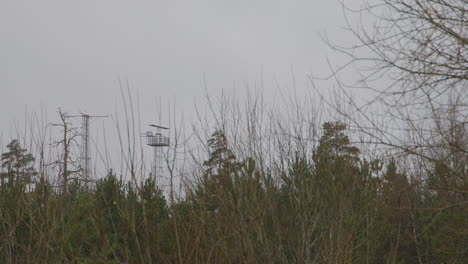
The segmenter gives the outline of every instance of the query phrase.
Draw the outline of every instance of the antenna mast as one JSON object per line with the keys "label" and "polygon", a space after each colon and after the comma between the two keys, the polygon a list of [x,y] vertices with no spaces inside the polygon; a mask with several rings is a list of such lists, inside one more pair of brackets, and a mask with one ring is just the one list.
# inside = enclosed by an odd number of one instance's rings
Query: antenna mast
{"label": "antenna mast", "polygon": [[82,139],[81,146],[81,165],[82,175],[87,185],[90,180],[91,175],[90,160],[91,162],[90,141],[90,135],[89,131],[90,127],[90,118],[104,118],[109,116],[96,116],[98,115],[93,116],[86,114],[82,113],[81,115],[73,116],[69,117],[81,117],[82,121],[82,128],[81,135]]}
{"label": "antenna mast", "polygon": [[161,176],[162,168],[162,147],[168,147],[170,143],[169,137],[162,134],[162,130],[168,130],[169,128],[158,125],[150,124],[149,126],[156,128],[154,135],[152,131],[147,131],[145,135],[146,139],[146,144],[154,148],[154,154],[152,167],[151,172],[152,176],[156,178],[156,177]]}

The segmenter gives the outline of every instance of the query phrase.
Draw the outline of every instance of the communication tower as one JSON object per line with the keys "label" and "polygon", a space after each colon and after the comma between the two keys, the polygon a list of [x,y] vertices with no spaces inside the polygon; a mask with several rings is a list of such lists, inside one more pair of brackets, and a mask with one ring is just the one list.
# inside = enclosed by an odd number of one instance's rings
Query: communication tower
{"label": "communication tower", "polygon": [[90,116],[86,114],[82,114],[82,142],[81,146],[82,148],[81,152],[83,164],[82,163],[83,175],[86,180],[89,180],[90,176],[90,163],[91,155],[89,145],[89,122]]}
{"label": "communication tower", "polygon": [[81,156],[81,162],[80,166],[81,166],[82,177],[85,181],[87,185],[91,178],[91,168],[90,163],[91,159],[90,142],[90,118],[98,118],[109,117],[107,116],[98,116],[96,115],[92,116],[84,113],[80,115],[73,115],[69,117],[81,117],[81,144],[80,148]]}
{"label": "communication tower", "polygon": [[155,128],[155,131],[147,131],[145,135],[146,139],[146,144],[149,146],[154,148],[154,155],[151,170],[153,177],[157,177],[161,176],[162,171],[163,167],[162,162],[163,161],[162,148],[169,146],[170,142],[169,137],[164,135],[162,132],[164,130],[168,130],[169,128],[163,126],[151,124],[148,126]]}

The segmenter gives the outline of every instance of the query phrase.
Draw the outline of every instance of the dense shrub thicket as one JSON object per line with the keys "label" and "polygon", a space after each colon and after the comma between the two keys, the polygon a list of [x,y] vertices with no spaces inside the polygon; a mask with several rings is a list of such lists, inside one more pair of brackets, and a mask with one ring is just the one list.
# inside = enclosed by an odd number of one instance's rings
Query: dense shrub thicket
{"label": "dense shrub thicket", "polygon": [[[294,163],[281,173],[271,168],[259,168],[259,162],[252,157],[240,161],[229,147],[228,140],[222,130],[215,131],[208,143],[209,157],[203,164],[204,172],[192,187],[187,187],[184,197],[169,203],[150,175],[142,183],[125,182],[112,171],[92,187],[71,179],[66,191],[59,191],[50,183],[45,175],[39,175],[31,168],[32,156],[15,141],[7,146],[7,152],[3,153],[0,192],[0,263],[463,263],[467,258],[468,212],[466,208],[467,190],[468,159],[464,156],[451,166],[434,160],[426,172],[427,181],[417,182],[414,175],[406,174],[393,160],[363,159],[358,148],[350,144],[345,125],[338,123],[324,123],[323,135],[310,157],[297,152],[291,159]],[[31,178],[38,179],[32,184]]]}

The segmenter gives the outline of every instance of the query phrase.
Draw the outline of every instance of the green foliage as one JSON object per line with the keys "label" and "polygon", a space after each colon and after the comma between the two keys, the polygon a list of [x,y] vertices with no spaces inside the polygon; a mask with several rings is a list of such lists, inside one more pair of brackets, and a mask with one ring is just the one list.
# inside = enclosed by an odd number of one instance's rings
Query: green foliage
{"label": "green foliage", "polygon": [[[261,170],[253,157],[239,161],[229,147],[226,136],[218,130],[208,142],[209,154],[203,175],[194,187],[186,189],[186,196],[169,205],[154,178],[150,177],[141,182],[123,182],[111,169],[107,176],[97,181],[94,189],[72,180],[64,194],[45,178],[40,178],[30,190],[6,184],[0,192],[0,263],[240,263],[463,263],[466,253],[467,210],[463,208],[467,196],[453,191],[464,188],[458,177],[458,172],[437,161],[431,169],[428,184],[422,188],[413,181],[409,174],[402,171],[394,160],[386,161],[361,159],[359,150],[351,144],[346,132],[346,126],[340,123],[326,123],[323,127],[323,135],[310,157],[297,152],[287,170],[278,176],[271,170]],[[12,165],[5,165],[6,173],[16,179],[25,173],[30,173],[31,156],[16,144],[12,144],[7,153],[1,156]]]}
{"label": "green foliage", "polygon": [[0,183],[2,187],[8,184],[11,186],[16,185],[20,187],[30,183],[32,179],[37,173],[33,167],[34,158],[32,154],[28,153],[26,149],[21,148],[20,144],[18,140],[13,140],[5,147],[9,150],[2,154],[1,157],[2,168],[6,171],[0,174]]}

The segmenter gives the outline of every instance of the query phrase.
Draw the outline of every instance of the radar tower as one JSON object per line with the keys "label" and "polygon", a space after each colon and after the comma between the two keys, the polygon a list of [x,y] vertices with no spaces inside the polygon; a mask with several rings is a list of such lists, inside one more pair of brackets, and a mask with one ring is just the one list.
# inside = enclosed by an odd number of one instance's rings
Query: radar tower
{"label": "radar tower", "polygon": [[152,164],[151,169],[151,173],[153,177],[160,177],[162,173],[163,167],[163,155],[162,148],[169,146],[170,142],[169,137],[163,134],[163,130],[165,131],[170,129],[168,127],[160,126],[161,125],[150,124],[149,126],[154,128],[156,131],[147,131],[145,135],[146,139],[146,144],[149,146],[154,148],[154,155]]}

